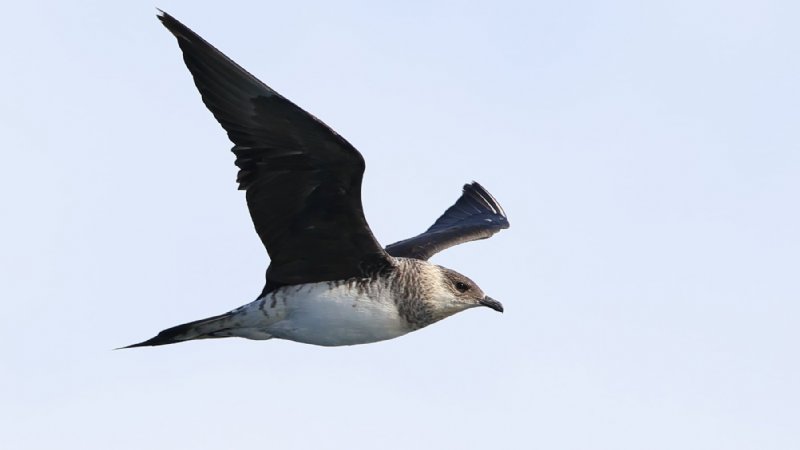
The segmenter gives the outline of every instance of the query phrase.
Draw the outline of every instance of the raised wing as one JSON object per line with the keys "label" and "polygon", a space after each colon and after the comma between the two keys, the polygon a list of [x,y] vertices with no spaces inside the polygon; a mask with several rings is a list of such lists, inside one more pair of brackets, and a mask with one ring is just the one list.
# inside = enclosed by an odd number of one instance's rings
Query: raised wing
{"label": "raised wing", "polygon": [[477,182],[464,185],[462,195],[430,228],[420,235],[386,246],[386,252],[395,257],[405,257],[426,260],[435,254],[453,246],[466,242],[488,238],[501,230],[509,227],[509,222],[502,208],[490,193]]}
{"label": "raised wing", "polygon": [[257,232],[272,259],[267,274],[267,290],[280,286],[367,276],[392,265],[391,259],[375,239],[364,217],[361,200],[361,185],[365,164],[363,158],[353,146],[326,125],[285,98],[256,78],[170,15],[162,12],[159,17],[164,26],[177,38],[184,60],[205,103],[235,145],[232,150],[236,156],[239,188],[245,190],[248,207]]}

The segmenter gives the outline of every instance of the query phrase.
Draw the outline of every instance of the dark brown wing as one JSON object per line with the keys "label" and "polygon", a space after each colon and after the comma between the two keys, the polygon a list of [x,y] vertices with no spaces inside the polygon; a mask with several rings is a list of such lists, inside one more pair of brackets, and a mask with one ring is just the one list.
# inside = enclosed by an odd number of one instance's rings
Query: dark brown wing
{"label": "dark brown wing", "polygon": [[237,179],[240,189],[245,190],[249,210],[257,232],[272,259],[267,274],[268,287],[368,276],[391,265],[391,259],[372,235],[363,213],[361,199],[361,183],[365,165],[363,158],[353,146],[323,123],[274,91],[171,16],[163,12],[158,18],[177,39],[185,62],[206,105],[234,143],[235,163],[240,169]]}
{"label": "dark brown wing", "polygon": [[386,252],[395,257],[405,257],[426,260],[435,254],[448,248],[465,242],[489,238],[500,230],[510,227],[504,211],[497,201],[477,182],[464,185],[462,195],[428,230],[417,236],[386,246]]}

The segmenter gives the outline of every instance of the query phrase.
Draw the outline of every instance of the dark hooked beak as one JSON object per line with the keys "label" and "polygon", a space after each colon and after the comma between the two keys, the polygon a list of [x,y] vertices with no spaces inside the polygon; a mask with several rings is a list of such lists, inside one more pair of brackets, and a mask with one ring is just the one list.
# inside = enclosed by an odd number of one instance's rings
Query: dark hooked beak
{"label": "dark hooked beak", "polygon": [[488,296],[486,296],[481,300],[479,302],[480,305],[488,307],[494,310],[502,313],[504,310],[503,305],[498,301]]}

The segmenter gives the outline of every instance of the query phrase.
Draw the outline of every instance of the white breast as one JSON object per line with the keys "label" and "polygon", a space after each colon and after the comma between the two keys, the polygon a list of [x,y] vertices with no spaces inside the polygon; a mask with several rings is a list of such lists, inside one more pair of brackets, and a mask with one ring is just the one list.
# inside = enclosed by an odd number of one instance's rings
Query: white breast
{"label": "white breast", "polygon": [[400,317],[390,291],[379,286],[373,286],[368,289],[359,289],[353,284],[341,284],[333,287],[328,283],[316,283],[282,288],[267,296],[262,308],[278,320],[264,327],[264,331],[275,337],[311,344],[327,346],[353,345],[374,342],[398,337],[411,331],[406,321]]}

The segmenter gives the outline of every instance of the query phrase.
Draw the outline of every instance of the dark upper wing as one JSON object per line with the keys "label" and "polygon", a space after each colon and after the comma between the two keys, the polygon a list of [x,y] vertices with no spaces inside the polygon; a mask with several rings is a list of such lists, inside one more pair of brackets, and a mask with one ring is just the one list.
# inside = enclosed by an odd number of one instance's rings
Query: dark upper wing
{"label": "dark upper wing", "polygon": [[206,105],[234,143],[235,164],[240,168],[237,179],[240,189],[246,190],[246,199],[256,230],[272,260],[267,273],[268,286],[305,283],[364,276],[391,265],[391,260],[373,236],[364,217],[361,200],[361,182],[365,166],[363,158],[353,146],[323,123],[274,91],[171,16],[162,12],[159,19],[177,39],[185,62]]}
{"label": "dark upper wing", "polygon": [[464,185],[462,195],[428,230],[417,236],[387,246],[386,251],[391,255],[397,257],[405,257],[426,260],[435,254],[455,245],[470,241],[488,238],[502,229],[509,228],[509,223],[504,211],[497,201],[477,182]]}

